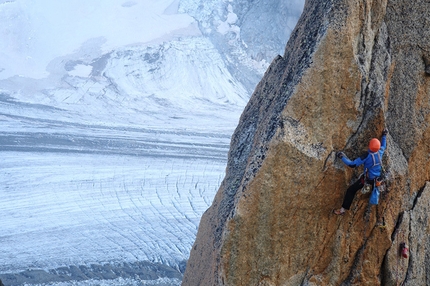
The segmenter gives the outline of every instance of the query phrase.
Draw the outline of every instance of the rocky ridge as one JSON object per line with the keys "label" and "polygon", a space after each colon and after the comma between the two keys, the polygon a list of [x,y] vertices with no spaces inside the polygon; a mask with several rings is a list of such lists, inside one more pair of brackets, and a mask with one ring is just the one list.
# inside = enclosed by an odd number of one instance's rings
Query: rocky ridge
{"label": "rocky ridge", "polygon": [[[244,111],[232,139],[226,175],[213,203],[202,218],[183,281],[183,285],[400,285],[425,285],[429,283],[430,231],[428,212],[430,205],[430,134],[429,130],[430,118],[430,34],[428,18],[430,11],[429,1],[383,0],[335,0],[329,1],[309,0],[299,21],[288,42],[284,55],[275,58],[257,87]],[[383,159],[388,178],[378,206],[369,206],[367,194],[358,193],[349,212],[341,217],[333,215],[332,210],[340,206],[346,189],[362,172],[361,168],[349,169],[334,155],[341,149],[352,159],[364,152],[371,137],[379,137],[384,128],[388,128],[388,146]],[[409,258],[402,258],[398,253],[402,242],[409,246]]]}

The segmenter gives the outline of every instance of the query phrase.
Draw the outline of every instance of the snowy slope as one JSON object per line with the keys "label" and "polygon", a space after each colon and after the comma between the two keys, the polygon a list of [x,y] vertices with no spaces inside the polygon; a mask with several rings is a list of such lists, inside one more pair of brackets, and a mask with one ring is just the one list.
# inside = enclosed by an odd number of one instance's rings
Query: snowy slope
{"label": "snowy slope", "polygon": [[[224,176],[230,138],[248,98],[272,58],[282,53],[289,34],[301,12],[305,0],[268,2],[233,0],[144,0],[140,1],[96,0],[37,0],[0,0],[0,145],[0,210],[2,221],[0,236],[0,279],[20,285],[24,283],[40,283],[44,285],[81,285],[66,280],[86,281],[109,280],[115,285],[178,285],[183,267],[193,243],[201,215],[209,206]],[[170,270],[155,266],[143,274],[136,269],[127,274],[124,269],[146,261],[171,266]]]}
{"label": "snowy slope", "polygon": [[72,54],[80,48],[84,46],[87,41],[97,40],[98,47],[90,47],[89,54],[105,53],[122,46],[135,43],[146,43],[158,39],[186,28],[196,21],[188,15],[176,13],[177,1],[168,0],[154,1],[90,0],[61,1],[43,0],[36,1],[28,0],[0,0],[0,19],[2,19],[0,43],[2,54],[1,66],[4,69],[0,75],[5,78],[15,75],[19,75],[34,78],[42,78],[47,76],[46,66],[55,58]]}

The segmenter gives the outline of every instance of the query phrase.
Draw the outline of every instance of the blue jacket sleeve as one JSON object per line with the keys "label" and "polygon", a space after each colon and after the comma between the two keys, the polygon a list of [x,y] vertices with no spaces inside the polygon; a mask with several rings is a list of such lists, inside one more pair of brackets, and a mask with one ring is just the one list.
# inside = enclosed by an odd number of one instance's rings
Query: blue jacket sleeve
{"label": "blue jacket sleeve", "polygon": [[363,159],[362,157],[356,158],[356,159],[352,161],[347,158],[345,155],[343,158],[342,156],[342,161],[347,165],[353,168],[357,167],[357,166],[361,165],[365,162],[365,158]]}
{"label": "blue jacket sleeve", "polygon": [[381,139],[381,146],[379,151],[383,151],[381,152],[383,155],[384,150],[385,152],[386,146],[386,135],[383,135]]}

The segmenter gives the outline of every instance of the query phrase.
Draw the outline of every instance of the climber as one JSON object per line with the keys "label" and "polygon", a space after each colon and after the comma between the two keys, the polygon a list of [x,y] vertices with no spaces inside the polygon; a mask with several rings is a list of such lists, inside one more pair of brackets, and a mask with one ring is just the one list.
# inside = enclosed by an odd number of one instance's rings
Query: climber
{"label": "climber", "polygon": [[381,159],[386,147],[386,136],[388,133],[388,129],[383,129],[381,141],[375,138],[371,139],[369,143],[369,149],[367,153],[360,157],[352,161],[348,159],[344,153],[342,152],[337,153],[337,156],[342,159],[343,162],[350,167],[354,168],[364,164],[364,172],[357,181],[350,186],[347,190],[343,202],[342,207],[333,211],[335,215],[344,215],[346,210],[349,210],[352,202],[357,191],[364,187],[366,182],[373,186],[375,182],[381,175],[382,163]]}

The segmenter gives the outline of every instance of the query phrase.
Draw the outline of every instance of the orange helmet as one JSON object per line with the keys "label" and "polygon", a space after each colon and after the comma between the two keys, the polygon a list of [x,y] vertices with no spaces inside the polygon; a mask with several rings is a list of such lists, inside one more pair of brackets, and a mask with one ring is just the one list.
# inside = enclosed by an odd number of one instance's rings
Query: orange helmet
{"label": "orange helmet", "polygon": [[379,151],[381,145],[379,140],[375,138],[374,138],[370,140],[369,145],[369,149],[371,152],[375,152]]}

